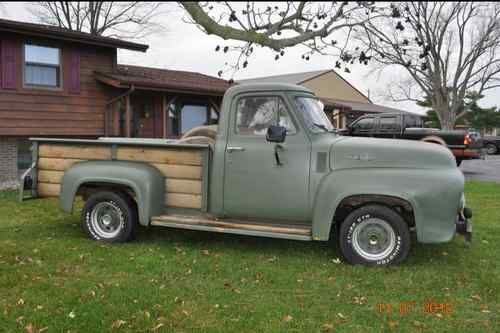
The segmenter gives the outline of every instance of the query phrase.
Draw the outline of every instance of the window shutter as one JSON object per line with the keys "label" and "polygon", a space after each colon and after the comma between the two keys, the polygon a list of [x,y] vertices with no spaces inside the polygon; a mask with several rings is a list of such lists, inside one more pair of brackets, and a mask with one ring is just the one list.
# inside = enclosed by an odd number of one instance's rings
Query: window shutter
{"label": "window shutter", "polygon": [[70,66],[69,73],[70,71],[69,80],[69,88],[68,86],[69,93],[74,94],[79,94],[80,92],[80,55],[78,51],[72,51],[70,57]]}
{"label": "window shutter", "polygon": [[15,42],[7,40],[3,40],[1,44],[1,71],[2,77],[1,81],[3,89],[16,89],[16,46]]}

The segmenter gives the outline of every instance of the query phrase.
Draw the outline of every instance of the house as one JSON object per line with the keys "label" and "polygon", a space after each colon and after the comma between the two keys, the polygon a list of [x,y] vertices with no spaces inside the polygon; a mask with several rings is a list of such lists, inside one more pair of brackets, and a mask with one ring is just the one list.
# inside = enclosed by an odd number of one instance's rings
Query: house
{"label": "house", "polygon": [[342,128],[364,114],[372,113],[395,112],[404,112],[404,111],[375,104],[368,97],[332,69],[286,74],[284,75],[270,76],[241,80],[237,81],[242,84],[262,82],[265,83],[271,83],[276,82],[302,85],[311,90],[318,96],[325,106],[325,111],[336,128]]}
{"label": "house", "polygon": [[36,136],[94,138],[102,136],[114,136],[160,138],[173,138],[198,125],[217,122],[219,108],[224,92],[230,85],[227,81],[197,73],[122,65],[117,63],[117,48],[145,52],[149,46],[48,26],[0,19],[0,184],[17,181],[18,169],[27,168],[30,164],[29,142],[26,138]]}

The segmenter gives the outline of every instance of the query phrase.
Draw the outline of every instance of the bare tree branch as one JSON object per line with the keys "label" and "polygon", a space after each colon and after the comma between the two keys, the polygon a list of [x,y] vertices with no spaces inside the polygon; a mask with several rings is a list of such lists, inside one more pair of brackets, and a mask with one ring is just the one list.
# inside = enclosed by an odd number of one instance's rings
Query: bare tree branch
{"label": "bare tree branch", "polygon": [[162,12],[160,7],[164,4],[157,2],[116,2],[112,1],[106,2],[93,1],[85,2],[72,2],[56,1],[54,2],[39,2],[32,11],[35,16],[43,23],[53,25],[72,30],[87,32],[94,35],[103,35],[111,37],[130,39],[142,38],[149,34],[162,29],[162,25],[155,20]]}

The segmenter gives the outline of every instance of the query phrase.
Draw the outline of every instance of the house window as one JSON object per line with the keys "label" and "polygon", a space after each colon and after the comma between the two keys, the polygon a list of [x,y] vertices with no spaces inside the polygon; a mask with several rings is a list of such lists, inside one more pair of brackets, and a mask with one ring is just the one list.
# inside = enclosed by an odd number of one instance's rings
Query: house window
{"label": "house window", "polygon": [[24,49],[24,83],[28,86],[36,86],[52,88],[60,88],[60,50],[61,49],[30,44],[25,44]]}

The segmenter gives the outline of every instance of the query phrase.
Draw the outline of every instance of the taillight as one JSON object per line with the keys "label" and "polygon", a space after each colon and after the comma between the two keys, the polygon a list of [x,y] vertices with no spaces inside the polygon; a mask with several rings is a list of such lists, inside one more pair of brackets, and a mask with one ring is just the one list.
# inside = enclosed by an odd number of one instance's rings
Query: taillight
{"label": "taillight", "polygon": [[472,142],[470,137],[468,133],[466,136],[465,134],[464,141],[464,145],[468,145],[472,143],[470,142]]}

